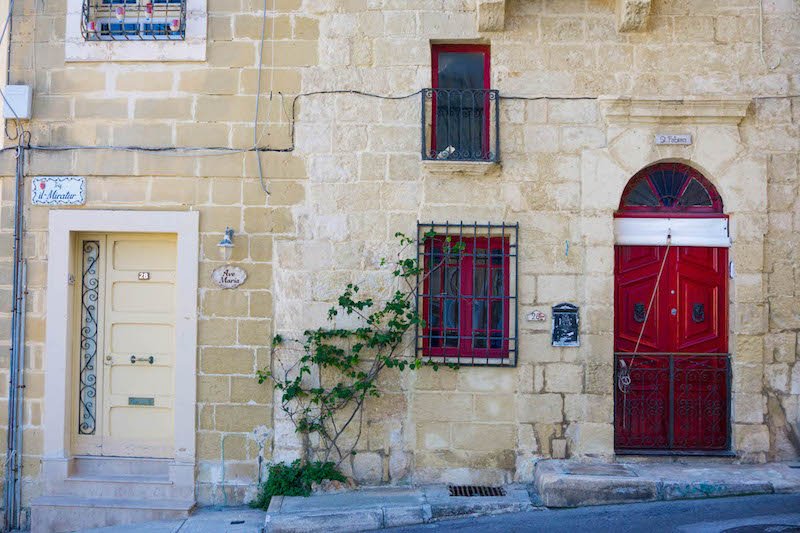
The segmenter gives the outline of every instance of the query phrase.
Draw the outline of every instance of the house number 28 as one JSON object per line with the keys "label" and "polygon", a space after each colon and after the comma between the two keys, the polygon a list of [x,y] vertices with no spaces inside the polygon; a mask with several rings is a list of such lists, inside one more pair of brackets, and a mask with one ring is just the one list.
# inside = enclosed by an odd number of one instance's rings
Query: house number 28
{"label": "house number 28", "polygon": [[138,275],[138,280],[149,280],[150,278],[150,273],[148,272],[139,272]]}

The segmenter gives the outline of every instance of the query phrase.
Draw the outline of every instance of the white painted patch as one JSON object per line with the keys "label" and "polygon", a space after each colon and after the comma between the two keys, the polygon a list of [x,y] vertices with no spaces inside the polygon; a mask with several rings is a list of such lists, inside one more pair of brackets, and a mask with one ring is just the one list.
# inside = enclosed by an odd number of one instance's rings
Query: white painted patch
{"label": "white painted patch", "polygon": [[615,243],[620,245],[665,246],[670,235],[672,246],[718,247],[731,247],[728,225],[728,220],[724,218],[618,218],[614,220],[615,238]]}

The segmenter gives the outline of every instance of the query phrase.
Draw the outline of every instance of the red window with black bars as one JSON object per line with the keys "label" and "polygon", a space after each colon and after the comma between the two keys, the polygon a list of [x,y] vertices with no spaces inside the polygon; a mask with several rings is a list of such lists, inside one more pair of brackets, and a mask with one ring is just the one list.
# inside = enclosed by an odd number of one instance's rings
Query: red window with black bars
{"label": "red window with black bars", "polygon": [[517,246],[518,225],[502,224],[430,223],[418,225],[418,255],[421,268],[417,306],[425,325],[417,329],[417,355],[437,362],[467,365],[515,366],[517,351]]}
{"label": "red window with black bars", "polygon": [[423,91],[422,113],[423,131],[422,159],[458,161],[477,161],[490,162],[499,160],[499,122],[498,91],[490,89],[490,48],[486,45],[464,44],[434,44],[431,48],[432,70],[431,78],[432,87]]}

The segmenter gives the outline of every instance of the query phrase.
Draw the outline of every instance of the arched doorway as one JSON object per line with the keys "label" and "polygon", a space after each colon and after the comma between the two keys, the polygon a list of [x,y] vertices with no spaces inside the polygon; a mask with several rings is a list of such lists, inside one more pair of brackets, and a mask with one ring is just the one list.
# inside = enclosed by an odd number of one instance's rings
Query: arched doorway
{"label": "arched doorway", "polygon": [[711,183],[695,169],[681,163],[659,163],[639,171],[626,185],[615,219],[615,446],[617,453],[703,453],[726,451],[730,446],[730,368],[728,350],[728,226],[721,198]]}

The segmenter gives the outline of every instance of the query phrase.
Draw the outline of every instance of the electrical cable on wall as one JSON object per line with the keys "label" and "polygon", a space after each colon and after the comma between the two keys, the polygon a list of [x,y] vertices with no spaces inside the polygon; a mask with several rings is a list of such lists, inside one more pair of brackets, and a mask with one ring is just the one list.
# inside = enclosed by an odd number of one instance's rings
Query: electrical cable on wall
{"label": "electrical cable on wall", "polygon": [[[328,95],[347,94],[385,100],[402,100],[411,98],[421,94],[422,90],[403,95],[383,95],[356,90],[321,90],[295,94],[291,105],[290,130],[290,144],[286,147],[251,146],[246,148],[240,148],[213,146],[199,147],[154,147],[130,145],[32,145],[29,138],[23,144],[26,149],[37,151],[103,150],[109,150],[156,153],[164,156],[183,157],[214,157],[239,153],[256,152],[266,152],[289,153],[295,150],[296,105],[298,101],[304,98],[322,95]],[[555,101],[588,100],[599,100],[598,96],[563,97],[546,95],[540,96],[500,95],[499,100],[511,100],[534,101],[540,100]],[[787,95],[764,95],[752,97],[753,100],[790,99],[800,98],[800,94],[789,94]],[[0,151],[15,150],[17,147],[4,147]],[[278,94],[283,101],[284,95],[279,91]],[[262,132],[259,141],[264,137]],[[26,131],[28,138],[30,133]]]}
{"label": "electrical cable on wall", "polygon": [[[261,85],[263,66],[263,49],[265,41],[267,12],[267,0],[264,0],[263,4],[262,21],[262,26],[258,57],[256,101],[253,130],[253,149],[257,148],[260,142],[260,138],[258,135],[258,129],[261,94]],[[276,18],[275,5],[275,0],[272,0],[271,55],[270,68],[271,66],[269,94],[269,104],[265,124],[265,131],[269,126],[271,116],[274,81],[275,74],[274,69],[275,35],[275,22]],[[260,151],[256,150],[255,154],[260,183],[263,191],[268,195],[270,194],[264,178]]]}

